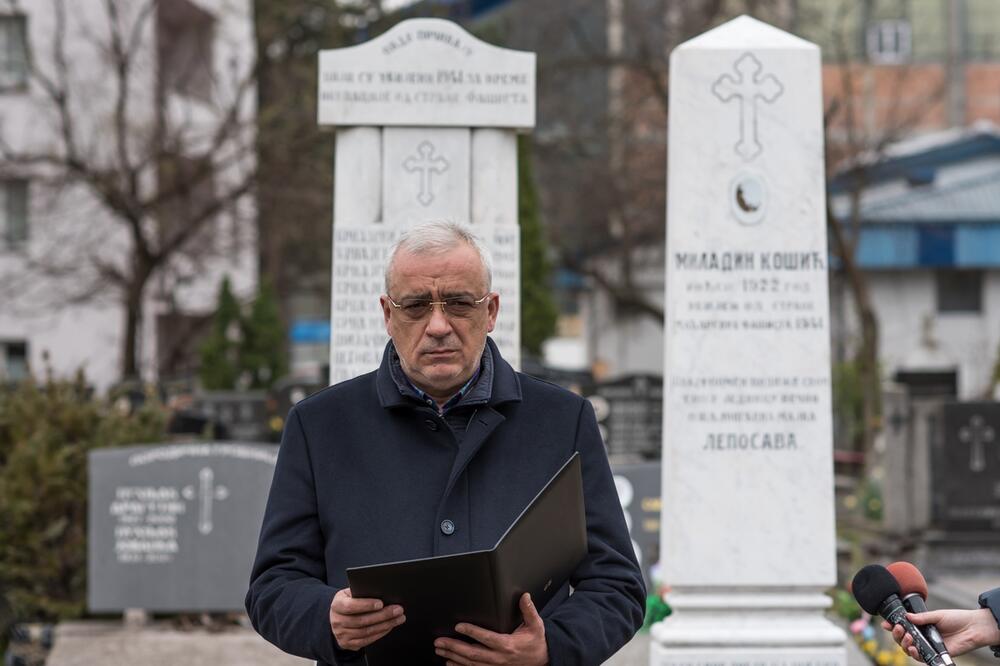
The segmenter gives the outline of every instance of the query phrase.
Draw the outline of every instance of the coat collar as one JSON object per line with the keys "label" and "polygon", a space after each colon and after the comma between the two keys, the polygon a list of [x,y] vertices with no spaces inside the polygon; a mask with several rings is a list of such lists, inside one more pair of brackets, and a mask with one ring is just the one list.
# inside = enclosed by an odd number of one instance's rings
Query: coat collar
{"label": "coat collar", "polygon": [[[491,354],[493,362],[493,382],[492,393],[487,405],[494,406],[507,402],[519,402],[522,398],[520,383],[515,371],[502,357],[496,345],[491,338],[487,337],[485,353]],[[383,353],[380,365],[376,372],[375,383],[380,405],[384,408],[394,408],[414,405],[412,401],[406,399],[399,390],[391,374],[390,361],[390,349],[395,349],[390,339]]]}

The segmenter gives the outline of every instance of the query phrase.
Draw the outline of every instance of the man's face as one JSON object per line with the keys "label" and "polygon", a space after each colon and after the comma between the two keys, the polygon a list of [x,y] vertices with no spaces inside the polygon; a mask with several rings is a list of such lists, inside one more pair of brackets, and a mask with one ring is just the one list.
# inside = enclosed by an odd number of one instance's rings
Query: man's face
{"label": "man's face", "polygon": [[[458,318],[445,313],[440,305],[433,306],[428,314],[416,321],[409,320],[384,296],[380,298],[387,332],[392,339],[404,370],[413,383],[434,398],[447,398],[459,390],[477,369],[485,344],[487,334],[493,330],[499,308],[499,297],[494,294],[476,306],[468,318]],[[488,293],[482,261],[473,247],[462,243],[443,254],[418,255],[407,253],[397,253],[390,276],[389,297],[398,304],[408,299],[427,299],[438,301],[458,297],[478,300]]]}

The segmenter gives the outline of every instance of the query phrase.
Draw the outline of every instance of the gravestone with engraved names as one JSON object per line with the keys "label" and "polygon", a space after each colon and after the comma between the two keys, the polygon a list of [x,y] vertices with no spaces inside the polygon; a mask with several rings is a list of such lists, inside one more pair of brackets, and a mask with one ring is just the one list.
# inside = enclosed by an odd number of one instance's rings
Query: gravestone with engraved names
{"label": "gravestone with engraved names", "polygon": [[930,462],[931,528],[922,535],[925,547],[924,562],[929,572],[943,574],[1000,576],[1000,403],[993,402],[944,403],[941,407],[941,432],[930,441]]}
{"label": "gravestone with engraved names", "polygon": [[674,614],[653,628],[652,665],[750,664],[829,666],[846,664],[845,634],[823,616],[830,602],[823,591],[836,582],[826,233],[820,50],[815,45],[744,15],[678,46],[671,54],[667,234],[661,560]]}
{"label": "gravestone with engraved names", "polygon": [[598,384],[595,389],[595,395],[606,403],[607,416],[602,420],[601,424],[609,454],[622,454],[656,459],[660,454],[662,426],[662,378],[654,375],[634,375]]}
{"label": "gravestone with engraved names", "polygon": [[[1000,403],[980,401],[966,402],[891,389],[881,396],[885,420],[884,477],[882,482],[884,542],[900,548],[892,558],[913,560],[929,578],[979,576],[1000,576]],[[964,603],[959,597],[952,603]]]}
{"label": "gravestone with engraved names", "polygon": [[993,402],[967,402],[943,404],[943,419],[944,435],[931,449],[932,489],[934,498],[932,514],[935,525],[946,529],[993,532],[1000,531],[1000,404]]}
{"label": "gravestone with engraved names", "polygon": [[194,443],[103,449],[89,453],[88,530],[88,608],[93,612],[112,612],[132,608],[168,612],[241,610],[278,450],[276,445],[224,443]]}
{"label": "gravestone with engraved names", "polygon": [[520,354],[519,231],[517,216],[517,131],[529,131],[535,123],[535,54],[499,48],[479,40],[454,23],[437,19],[410,19],[365,44],[319,53],[319,124],[336,127],[331,320],[330,381],[336,383],[376,368],[387,340],[378,299],[383,292],[383,270],[391,247],[402,231],[424,221],[446,219],[469,224],[493,251],[493,290],[500,294],[501,311],[493,337],[505,358],[517,368]]}

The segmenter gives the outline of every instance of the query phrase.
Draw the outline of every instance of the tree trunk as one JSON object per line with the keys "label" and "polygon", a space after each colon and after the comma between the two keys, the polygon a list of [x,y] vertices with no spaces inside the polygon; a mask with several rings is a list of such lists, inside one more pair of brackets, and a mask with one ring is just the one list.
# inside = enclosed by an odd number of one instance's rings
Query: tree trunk
{"label": "tree trunk", "polygon": [[862,451],[864,455],[866,471],[871,463],[875,438],[880,428],[881,385],[879,367],[879,328],[877,316],[872,304],[867,280],[856,262],[853,243],[849,243],[840,224],[828,208],[827,213],[828,226],[833,240],[835,253],[840,260],[847,279],[857,317],[861,328],[861,345],[856,355],[862,390]]}
{"label": "tree trunk", "polygon": [[133,287],[128,290],[124,304],[126,312],[124,338],[124,351],[122,369],[122,381],[139,381],[138,361],[137,357],[138,347],[138,339],[141,329],[143,314],[142,295],[141,290]]}
{"label": "tree trunk", "polygon": [[870,469],[876,436],[881,429],[881,386],[879,364],[878,323],[870,302],[867,286],[864,282],[862,292],[854,295],[855,305],[861,325],[862,341],[858,354],[859,369],[862,386],[862,401],[863,415],[862,441],[866,470]]}
{"label": "tree trunk", "polygon": [[130,281],[126,284],[124,301],[125,313],[124,350],[122,361],[122,381],[137,381],[141,379],[139,369],[139,343],[143,325],[145,288],[153,272],[153,266],[151,262],[143,259],[145,252],[140,252],[136,258]]}

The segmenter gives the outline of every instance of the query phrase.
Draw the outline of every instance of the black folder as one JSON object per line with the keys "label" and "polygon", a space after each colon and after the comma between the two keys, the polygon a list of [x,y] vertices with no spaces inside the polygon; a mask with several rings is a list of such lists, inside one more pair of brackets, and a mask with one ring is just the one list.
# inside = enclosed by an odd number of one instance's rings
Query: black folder
{"label": "black folder", "polygon": [[346,569],[353,597],[381,599],[385,605],[400,604],[404,609],[407,621],[365,649],[368,666],[382,666],[402,664],[437,664],[445,662],[434,653],[434,638],[449,636],[470,640],[454,631],[456,623],[468,622],[499,633],[511,633],[522,623],[518,602],[524,592],[529,592],[539,612],[566,581],[587,552],[586,529],[579,455],[575,452],[525,508],[492,549]]}

